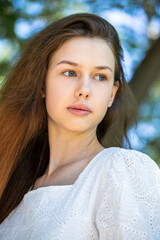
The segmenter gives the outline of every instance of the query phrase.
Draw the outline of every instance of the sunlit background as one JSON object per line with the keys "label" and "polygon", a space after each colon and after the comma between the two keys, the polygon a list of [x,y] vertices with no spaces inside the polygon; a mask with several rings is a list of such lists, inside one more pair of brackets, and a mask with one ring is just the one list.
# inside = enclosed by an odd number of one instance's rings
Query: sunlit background
{"label": "sunlit background", "polygon": [[[0,82],[2,82],[5,75],[9,70],[12,65],[17,59],[19,55],[27,43],[28,38],[42,29],[52,21],[73,13],[84,12],[94,13],[104,18],[114,25],[119,35],[124,51],[124,62],[126,77],[129,84],[132,81],[137,70],[140,69],[142,76],[140,87],[137,84],[137,93],[141,90],[143,96],[138,104],[137,121],[137,126],[133,125],[128,131],[129,136],[133,149],[136,149],[146,153],[160,165],[160,71],[158,70],[154,71],[153,77],[150,79],[150,83],[144,94],[142,83],[145,85],[145,72],[149,67],[151,72],[153,68],[152,64],[153,59],[157,59],[157,66],[160,65],[160,49],[154,53],[152,49],[155,43],[160,45],[160,5],[158,1],[150,0],[134,0],[114,1],[104,0],[90,1],[78,0],[74,1],[70,0],[66,1],[62,0],[52,1],[54,0],[42,0],[38,1],[26,0],[0,0]],[[149,62],[146,69],[142,68],[141,67],[142,62],[146,57]],[[149,50],[153,52],[152,57],[147,57]]]}

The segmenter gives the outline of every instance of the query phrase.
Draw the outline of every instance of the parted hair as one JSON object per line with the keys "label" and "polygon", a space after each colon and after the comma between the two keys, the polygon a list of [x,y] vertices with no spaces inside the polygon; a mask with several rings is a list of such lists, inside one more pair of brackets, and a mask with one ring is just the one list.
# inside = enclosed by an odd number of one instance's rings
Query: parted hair
{"label": "parted hair", "polygon": [[51,57],[57,49],[61,47],[64,42],[74,37],[82,37],[92,38],[97,37],[106,41],[110,47],[115,57],[115,71],[114,82],[119,81],[119,87],[112,105],[108,110],[102,121],[97,125],[97,138],[101,144],[105,136],[110,133],[110,130],[116,127],[119,121],[121,121],[121,127],[124,135],[129,143],[127,136],[128,118],[128,99],[130,95],[130,90],[125,79],[122,63],[123,59],[123,53],[117,32],[113,26],[106,20],[96,15],[87,13],[78,13],[63,18],[52,23],[29,39],[29,43],[24,52],[23,52],[6,77],[0,90],[0,224],[19,203],[20,203],[24,196],[39,177],[42,176],[46,169],[49,161],[49,150],[47,120],[47,115],[45,103],[45,99],[41,97],[42,93],[45,89],[45,80],[48,67]]}

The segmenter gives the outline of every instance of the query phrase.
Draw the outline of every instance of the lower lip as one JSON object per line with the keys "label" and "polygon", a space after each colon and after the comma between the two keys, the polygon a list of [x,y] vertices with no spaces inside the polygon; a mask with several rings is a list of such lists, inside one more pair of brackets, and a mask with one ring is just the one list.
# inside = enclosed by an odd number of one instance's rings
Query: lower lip
{"label": "lower lip", "polygon": [[80,116],[84,116],[90,114],[90,111],[82,110],[70,108],[67,108],[69,112],[70,112],[76,115]]}

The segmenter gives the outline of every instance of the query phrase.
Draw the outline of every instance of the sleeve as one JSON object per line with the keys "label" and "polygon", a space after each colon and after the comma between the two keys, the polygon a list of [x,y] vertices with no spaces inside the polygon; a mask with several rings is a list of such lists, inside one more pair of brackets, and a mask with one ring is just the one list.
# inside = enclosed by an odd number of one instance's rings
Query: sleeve
{"label": "sleeve", "polygon": [[96,213],[96,225],[100,240],[143,240],[160,240],[160,170],[157,164],[147,155],[138,151],[126,149],[122,149],[112,156],[112,160],[109,166],[106,170],[106,178],[103,191],[103,196],[100,201]]}

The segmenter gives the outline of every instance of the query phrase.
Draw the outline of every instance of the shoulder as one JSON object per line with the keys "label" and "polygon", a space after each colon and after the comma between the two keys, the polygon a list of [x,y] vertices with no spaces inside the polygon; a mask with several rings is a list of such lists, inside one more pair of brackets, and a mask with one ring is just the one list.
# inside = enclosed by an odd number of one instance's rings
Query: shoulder
{"label": "shoulder", "polygon": [[[106,149],[103,154],[103,158],[101,162],[101,171],[97,172],[102,174],[100,185],[102,187],[98,189],[102,190],[98,193],[99,203],[96,215],[96,221],[97,227],[102,235],[105,237],[112,233],[117,235],[124,239],[127,236],[131,236],[132,239],[142,239],[144,235],[144,239],[160,239],[155,237],[159,234],[160,198],[160,170],[156,163],[146,154],[139,151],[115,147]],[[110,228],[113,231],[109,233]]]}
{"label": "shoulder", "polygon": [[108,159],[108,156],[114,162],[118,164],[125,164],[127,168],[131,168],[138,167],[148,168],[152,167],[158,169],[160,168],[158,166],[151,157],[144,153],[136,150],[128,149],[117,147],[112,147],[107,149],[104,155],[105,163]]}
{"label": "shoulder", "polygon": [[156,181],[160,187],[160,170],[157,164],[146,154],[136,150],[127,149],[118,147],[112,147],[107,149],[104,151],[103,160],[103,169],[106,169],[106,175],[110,175],[110,174],[114,175],[115,178],[122,183],[122,182],[130,179],[143,182],[148,182],[152,183]]}

